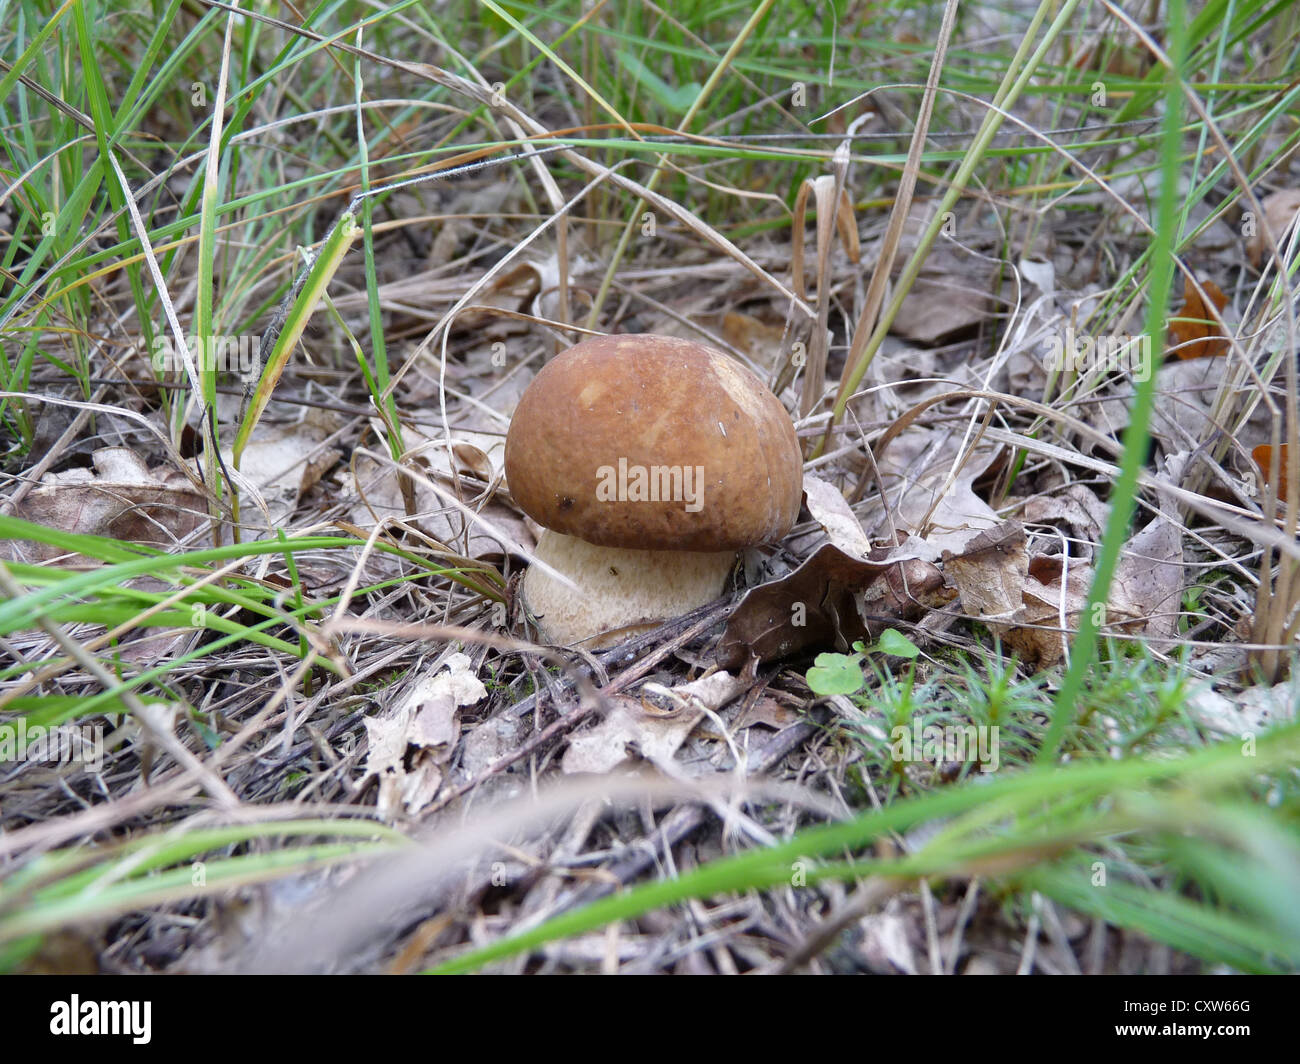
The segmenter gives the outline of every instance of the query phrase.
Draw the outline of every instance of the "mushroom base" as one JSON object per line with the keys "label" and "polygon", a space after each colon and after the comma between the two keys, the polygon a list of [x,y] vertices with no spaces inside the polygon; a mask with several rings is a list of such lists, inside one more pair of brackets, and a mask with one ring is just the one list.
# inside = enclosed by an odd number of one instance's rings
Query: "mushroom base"
{"label": "mushroom base", "polygon": [[569,588],[535,565],[529,568],[522,582],[524,605],[536,620],[544,640],[563,645],[580,643],[589,648],[607,647],[714,600],[721,594],[736,558],[736,551],[708,553],[600,547],[561,533],[544,530],[534,555],[571,580],[577,589]]}

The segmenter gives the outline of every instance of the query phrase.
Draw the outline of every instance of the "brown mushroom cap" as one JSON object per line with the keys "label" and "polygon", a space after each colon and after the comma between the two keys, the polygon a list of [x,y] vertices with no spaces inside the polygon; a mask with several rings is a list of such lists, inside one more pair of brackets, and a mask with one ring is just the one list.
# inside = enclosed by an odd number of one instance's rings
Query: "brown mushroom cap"
{"label": "brown mushroom cap", "polygon": [[787,533],[798,515],[802,486],[802,459],[792,423],[784,407],[753,373],[728,356],[708,346],[678,338],[650,335],[613,335],[587,339],[547,363],[523,394],[508,429],[505,456],[506,477],[517,505],[542,526],[600,546],[653,550],[724,551],[776,541]]}

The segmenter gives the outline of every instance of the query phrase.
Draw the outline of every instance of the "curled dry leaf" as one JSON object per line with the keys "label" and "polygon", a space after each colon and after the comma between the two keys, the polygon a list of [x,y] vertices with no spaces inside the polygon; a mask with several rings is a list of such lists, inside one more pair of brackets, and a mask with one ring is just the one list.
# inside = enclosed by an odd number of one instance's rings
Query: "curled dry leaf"
{"label": "curled dry leaf", "polygon": [[[415,484],[416,522],[432,539],[469,558],[499,557],[517,543],[530,548],[534,539],[517,513],[494,497],[484,500],[484,493],[501,475],[504,452],[504,436],[456,429],[449,456],[445,441],[405,427],[404,438],[411,461],[422,476],[459,499],[507,542],[490,534],[487,528],[470,520],[435,491],[421,483]],[[401,488],[401,476],[393,466],[358,454],[351,482],[359,502],[352,512],[352,522],[368,532],[377,520],[388,518],[405,521],[407,514]]]}
{"label": "curled dry leaf", "polygon": [[1055,265],[1050,262],[1037,261],[1027,258],[1022,258],[1018,264],[1018,268],[1025,279],[1036,286],[1045,295],[1051,296],[1056,290]]}
{"label": "curled dry leaf", "polygon": [[862,941],[859,948],[873,972],[884,974],[901,973],[911,975],[917,974],[916,958],[910,939],[910,933],[916,922],[912,916],[902,911],[899,899],[891,899],[884,910],[864,917],[858,922],[862,932]]}
{"label": "curled dry leaf", "polygon": [[[302,496],[338,462],[342,452],[331,446],[323,446],[324,442],[339,425],[340,419],[334,412],[308,408],[302,418],[285,425],[259,421],[242,453],[240,473],[257,488],[269,510],[271,526],[265,528],[265,517],[249,498],[241,497],[241,528],[243,539],[269,536],[292,515]],[[233,457],[229,449],[223,449],[223,459],[229,464]]]}
{"label": "curled dry leaf", "polygon": [[797,711],[769,696],[762,696],[744,709],[732,724],[733,731],[738,731],[758,725],[778,731],[797,723],[802,719]]}
{"label": "curled dry leaf", "polygon": [[1191,693],[1186,703],[1189,714],[1201,726],[1224,735],[1243,738],[1286,723],[1295,719],[1297,714],[1296,693],[1294,684],[1288,681],[1271,687],[1260,686],[1250,687],[1228,696],[1207,688]]}
{"label": "curled dry leaf", "polygon": [[1015,624],[1007,626],[1002,633],[1003,642],[1020,653],[1030,665],[1043,669],[1064,659],[1069,634],[1077,629],[1080,613],[1085,607],[1093,576],[1092,566],[1080,561],[1067,566],[1061,556],[1037,556],[1029,561],[1023,593],[1023,605],[1015,619]]}
{"label": "curled dry leaf", "polygon": [[[135,543],[167,548],[208,522],[207,500],[181,472],[160,466],[151,470],[140,456],[127,447],[109,447],[92,453],[93,470],[78,468],[48,475],[19,503],[14,515],[62,531],[100,535]],[[65,554],[61,549],[34,542],[11,540],[4,543],[5,554],[14,561],[42,562]]]}
{"label": "curled dry leaf", "polygon": [[[1286,503],[1289,490],[1286,473],[1289,449],[1287,444],[1280,444],[1277,462],[1278,474],[1274,492],[1279,503]],[[1272,483],[1273,479],[1270,474],[1273,448],[1268,444],[1260,444],[1253,448],[1251,454],[1254,462],[1258,468],[1262,483]]]}
{"label": "curled dry leaf", "polygon": [[1021,509],[1021,518],[1026,525],[1057,525],[1073,539],[1070,550],[1086,560],[1090,558],[1093,546],[1099,542],[1108,518],[1108,508],[1089,487],[1076,482],[1057,492],[1032,496],[1024,500]]}
{"label": "curled dry leaf", "polygon": [[1158,650],[1166,649],[1168,639],[1176,635],[1184,585],[1182,531],[1177,522],[1161,513],[1131,538],[1123,548],[1110,593],[1109,611],[1142,619],[1137,629],[1146,635],[1151,646]]}
{"label": "curled dry leaf", "polygon": [[[961,247],[950,240],[936,241],[890,328],[894,334],[916,342],[933,343],[953,334],[976,326],[988,319],[990,312],[990,294],[994,288],[999,265],[996,261],[965,250],[966,246],[996,242],[996,235],[990,230],[984,234],[964,232]],[[912,205],[906,222],[897,260],[900,264],[916,247],[933,214],[934,206],[918,201]],[[871,262],[871,251],[863,255]]]}
{"label": "curled dry leaf", "polygon": [[[1189,277],[1184,275],[1184,305],[1169,323],[1169,349],[1183,360],[1220,356],[1227,353],[1229,344],[1222,326],[1212,318],[1204,301]],[[1214,282],[1206,280],[1201,286],[1219,312],[1227,305],[1227,297]]]}
{"label": "curled dry leaf", "polygon": [[803,481],[805,507],[822,528],[832,544],[849,556],[863,558],[869,556],[872,546],[851,506],[840,491],[830,483],[810,474],[805,474]]}
{"label": "curled dry leaf", "polygon": [[[961,555],[945,554],[944,571],[956,585],[966,614],[983,620],[1009,646],[1021,652],[1029,663],[1041,667],[1051,666],[1064,658],[1067,633],[1077,628],[1080,612],[1085,608],[1093,577],[1092,564],[1058,555],[1028,556],[1023,526],[1010,521],[997,531],[981,533]],[[1183,584],[1181,533],[1176,523],[1160,514],[1125,545],[1110,590],[1106,613],[1107,630],[1146,635],[1157,650],[1175,634]]]}
{"label": "curled dry leaf", "polygon": [[851,557],[829,542],[816,551],[803,565],[785,577],[750,590],[731,615],[716,653],[716,660],[725,668],[736,668],[752,657],[766,663],[810,647],[847,652],[858,639],[875,639],[881,631],[900,621],[913,620],[941,603],[937,594],[943,583],[942,574],[932,563],[912,557],[891,560],[891,548],[877,548],[867,560]]}
{"label": "curled dry leaf", "polygon": [[753,680],[721,670],[667,691],[655,691],[655,685],[644,685],[641,697],[613,696],[608,715],[594,727],[573,737],[562,761],[562,770],[565,774],[610,772],[636,754],[660,766],[669,762],[690,733],[706,715],[706,709],[715,712],[747,689]]}
{"label": "curled dry leaf", "polygon": [[804,475],[805,506],[821,526],[829,541],[818,548],[798,569],[784,577],[751,590],[732,614],[716,653],[722,667],[735,668],[754,656],[760,661],[776,660],[810,646],[848,651],[855,640],[875,636],[894,621],[914,619],[935,602],[933,595],[942,586],[942,575],[932,564],[914,557],[911,541],[902,548],[873,548],[853,510],[837,488],[815,476]]}
{"label": "curled dry leaf", "polygon": [[441,672],[420,677],[407,691],[395,709],[382,716],[365,719],[368,743],[365,779],[376,776],[379,782],[378,811],[385,818],[391,818],[401,809],[414,816],[434,798],[443,779],[443,766],[450,757],[459,736],[459,709],[486,698],[487,691],[473,673],[469,657],[458,652],[447,659]]}
{"label": "curled dry leaf", "polygon": [[1092,569],[1079,561],[1067,571],[1058,559],[1042,556],[1029,559],[1023,525],[1008,521],[997,529],[980,533],[960,555],[944,553],[944,572],[956,585],[965,614],[981,620],[1009,646],[1021,652],[1030,663],[1046,666],[1059,661],[1065,652],[1062,633],[1048,629],[1058,629],[1063,608],[1067,625],[1072,625],[1085,602]]}
{"label": "curled dry leaf", "polygon": [[1010,620],[1023,606],[1028,564],[1024,527],[1018,522],[1010,521],[996,529],[983,531],[977,535],[960,555],[944,553],[944,573],[956,584],[963,609],[967,615],[991,621]]}
{"label": "curled dry leaf", "polygon": [[896,526],[914,536],[911,553],[936,561],[945,550],[959,553],[980,531],[997,527],[1001,521],[991,507],[972,488],[975,481],[986,474],[999,455],[996,447],[979,447],[966,455],[954,477],[951,470],[958,459],[956,442],[938,433],[910,429],[897,437],[877,459],[886,490],[893,501],[893,514]]}
{"label": "curled dry leaf", "polygon": [[[1287,235],[1300,210],[1300,189],[1288,189],[1271,194],[1260,203],[1269,226],[1278,242],[1279,246],[1284,249]],[[1252,266],[1258,269],[1263,265],[1265,250],[1263,228],[1256,224],[1247,242],[1247,253]]]}

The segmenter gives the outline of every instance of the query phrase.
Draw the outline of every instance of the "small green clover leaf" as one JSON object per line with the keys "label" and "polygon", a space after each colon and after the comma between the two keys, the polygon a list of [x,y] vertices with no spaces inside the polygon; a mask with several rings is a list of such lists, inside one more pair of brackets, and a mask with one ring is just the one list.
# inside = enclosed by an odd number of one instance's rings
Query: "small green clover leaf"
{"label": "small green clover leaf", "polygon": [[811,690],[818,696],[851,695],[861,689],[865,682],[860,663],[867,654],[877,653],[914,660],[920,653],[919,648],[907,637],[894,629],[887,629],[873,646],[867,647],[861,640],[854,643],[855,654],[822,653],[816,657],[814,666],[807,671],[806,680]]}
{"label": "small green clover leaf", "polygon": [[840,695],[850,695],[859,690],[865,682],[860,666],[861,654],[856,654],[851,656],[833,653],[822,653],[817,656],[814,667],[810,668],[805,676],[812,691],[819,696]]}
{"label": "small green clover leaf", "polygon": [[872,649],[873,651],[889,655],[911,659],[915,659],[920,653],[919,648],[906,636],[894,629],[888,629],[882,633],[879,640]]}

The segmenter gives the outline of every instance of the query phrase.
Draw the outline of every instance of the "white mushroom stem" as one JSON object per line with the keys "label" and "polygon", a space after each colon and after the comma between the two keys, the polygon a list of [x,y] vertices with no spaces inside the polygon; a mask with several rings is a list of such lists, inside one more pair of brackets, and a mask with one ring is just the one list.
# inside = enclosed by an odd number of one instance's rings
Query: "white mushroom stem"
{"label": "white mushroom stem", "polygon": [[601,547],[561,533],[545,529],[533,555],[571,580],[578,590],[565,586],[536,565],[530,567],[522,582],[525,606],[538,622],[543,637],[550,643],[567,645],[581,642],[590,649],[607,646],[710,602],[721,594],[736,558],[736,551],[712,552],[662,551]]}

